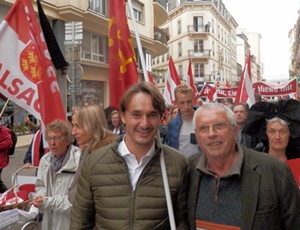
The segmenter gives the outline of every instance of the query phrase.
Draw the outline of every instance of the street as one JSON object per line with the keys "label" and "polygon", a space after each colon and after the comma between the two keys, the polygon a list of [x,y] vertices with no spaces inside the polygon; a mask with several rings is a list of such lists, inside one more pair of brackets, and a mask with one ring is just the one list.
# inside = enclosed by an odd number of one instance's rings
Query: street
{"label": "street", "polygon": [[[25,156],[25,154],[28,148],[28,146],[24,146],[22,147],[17,147],[15,150],[15,151],[14,155],[10,156],[9,165],[3,169],[2,174],[2,180],[8,188],[11,188],[12,184],[12,176],[17,170],[23,166],[23,160]],[[18,175],[30,176],[34,176],[35,174],[35,169],[25,169],[20,172],[19,173]]]}

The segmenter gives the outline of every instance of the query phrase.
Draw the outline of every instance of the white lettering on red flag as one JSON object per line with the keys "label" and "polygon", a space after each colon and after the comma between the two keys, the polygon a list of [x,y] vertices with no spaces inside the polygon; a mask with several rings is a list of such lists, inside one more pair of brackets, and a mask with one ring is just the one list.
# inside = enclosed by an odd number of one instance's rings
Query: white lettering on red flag
{"label": "white lettering on red flag", "polygon": [[42,33],[30,0],[17,0],[3,21],[0,26],[0,89],[2,94],[15,103],[26,110],[40,120],[46,125],[55,119],[66,119],[66,117],[62,102],[60,93],[56,78],[54,67],[52,65],[50,56]]}

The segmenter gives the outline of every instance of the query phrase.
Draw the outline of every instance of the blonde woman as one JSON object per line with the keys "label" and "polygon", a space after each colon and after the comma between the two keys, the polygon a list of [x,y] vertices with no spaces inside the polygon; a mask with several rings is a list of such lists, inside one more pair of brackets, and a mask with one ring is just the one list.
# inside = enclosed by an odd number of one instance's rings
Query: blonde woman
{"label": "blonde woman", "polygon": [[81,168],[84,161],[89,154],[95,150],[108,144],[112,142],[116,137],[112,132],[108,130],[107,125],[105,114],[103,110],[100,106],[89,105],[75,111],[72,117],[72,121],[73,127],[72,133],[77,142],[82,152],[78,169],[75,175],[74,180],[69,191],[69,200],[72,204],[76,193],[79,176],[81,172]]}
{"label": "blonde woman", "polygon": [[119,111],[115,110],[111,112],[110,117],[112,125],[112,127],[110,129],[114,134],[121,135],[125,133],[125,128],[120,117]]}

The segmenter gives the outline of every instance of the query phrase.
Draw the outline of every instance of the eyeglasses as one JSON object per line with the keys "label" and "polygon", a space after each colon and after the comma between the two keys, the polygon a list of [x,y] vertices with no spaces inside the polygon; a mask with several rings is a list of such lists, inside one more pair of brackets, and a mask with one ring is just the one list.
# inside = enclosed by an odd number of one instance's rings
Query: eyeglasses
{"label": "eyeglasses", "polygon": [[277,130],[279,131],[272,129],[268,130],[267,129],[267,133],[271,135],[272,136],[279,134],[277,135],[281,136],[284,136],[288,134],[290,132],[287,130]]}
{"label": "eyeglasses", "polygon": [[204,125],[199,126],[197,129],[199,132],[205,134],[203,133],[208,133],[210,129],[211,126],[213,130],[217,132],[220,131],[222,131],[229,125],[231,124],[228,122],[218,122],[216,123]]}
{"label": "eyeglasses", "polygon": [[57,136],[53,137],[47,137],[46,140],[47,142],[51,142],[52,140],[56,142],[61,140],[64,138],[61,136]]}

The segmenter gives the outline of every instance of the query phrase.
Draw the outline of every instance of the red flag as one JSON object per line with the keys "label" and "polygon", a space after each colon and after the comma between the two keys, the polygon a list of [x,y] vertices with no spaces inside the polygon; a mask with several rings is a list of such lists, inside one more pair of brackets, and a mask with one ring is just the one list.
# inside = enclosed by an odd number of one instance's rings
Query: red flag
{"label": "red flag", "polygon": [[226,80],[226,88],[231,88],[231,84]]}
{"label": "red flag", "polygon": [[125,11],[125,0],[116,0],[110,1],[109,10],[109,75],[109,86],[110,106],[115,108],[119,108],[119,103],[121,97],[129,86],[138,82],[138,78],[137,67],[129,29],[128,26],[127,19]]}
{"label": "red flag", "polygon": [[175,98],[174,91],[177,85],[181,84],[181,82],[175,67],[172,57],[170,56],[168,68],[165,82],[165,86],[164,93],[163,95],[166,102],[170,105],[175,103]]}
{"label": "red flag", "polygon": [[251,62],[250,51],[249,51],[247,59],[238,85],[237,94],[235,99],[235,103],[246,103],[251,107],[255,102],[254,93],[251,80]]}
{"label": "red flag", "polygon": [[190,85],[191,89],[192,88],[194,96],[194,105],[196,105],[197,101],[197,95],[198,91],[196,87],[195,86],[193,78],[192,71],[191,61],[189,61],[188,71],[187,73],[188,75],[187,80],[187,84]]}
{"label": "red flag", "polygon": [[206,82],[200,91],[199,94],[200,96],[204,96],[207,97],[207,101],[210,102],[214,102],[217,97],[217,89],[215,85],[213,84],[208,84]]}
{"label": "red flag", "polygon": [[148,75],[149,83],[153,84],[151,85],[157,86],[157,84],[150,72],[148,70]]}
{"label": "red flag", "polygon": [[62,102],[54,67],[52,66],[51,59],[41,29],[39,25],[32,5],[31,0],[17,0],[14,4],[0,26],[0,81],[0,90],[3,95],[33,115],[42,122],[45,126],[55,119],[62,119],[66,120],[66,116]]}

